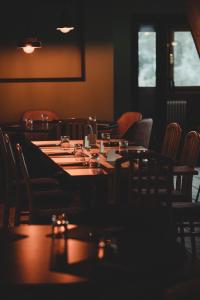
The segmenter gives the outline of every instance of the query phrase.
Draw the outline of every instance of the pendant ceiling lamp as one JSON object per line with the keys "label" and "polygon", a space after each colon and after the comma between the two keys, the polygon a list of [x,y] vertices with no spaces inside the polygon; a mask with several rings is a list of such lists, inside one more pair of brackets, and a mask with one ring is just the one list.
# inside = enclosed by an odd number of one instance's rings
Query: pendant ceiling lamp
{"label": "pendant ceiling lamp", "polygon": [[[38,12],[38,6],[36,5],[31,4],[27,1],[20,4],[20,16],[21,16],[20,20],[21,31],[18,44],[17,47],[23,50],[24,52],[25,53],[30,54],[34,52],[36,48],[41,48],[42,44],[41,45],[41,40],[38,39],[38,32],[40,32],[39,27],[40,13],[39,15]],[[38,18],[37,19],[37,14],[38,14]]]}
{"label": "pendant ceiling lamp", "polygon": [[36,38],[29,38],[25,39],[19,43],[18,48],[22,48],[22,49],[25,53],[30,54],[34,52],[36,48],[41,48],[42,44],[41,45],[41,41],[40,41]]}
{"label": "pendant ceiling lamp", "polygon": [[61,12],[60,10],[59,18],[57,23],[56,30],[60,31],[60,32],[65,34],[70,32],[71,31],[75,29],[74,14],[73,5],[72,7],[72,2],[68,0],[62,8],[61,6]]}

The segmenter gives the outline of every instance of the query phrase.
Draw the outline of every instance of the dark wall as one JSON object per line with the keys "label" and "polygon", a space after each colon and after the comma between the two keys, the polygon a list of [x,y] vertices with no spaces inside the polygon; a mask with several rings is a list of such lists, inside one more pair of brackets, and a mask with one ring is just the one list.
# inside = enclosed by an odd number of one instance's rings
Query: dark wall
{"label": "dark wall", "polygon": [[163,14],[176,14],[185,13],[185,1],[180,0],[172,1],[174,0],[164,1],[154,0],[149,3],[149,1],[141,0],[134,1],[128,0],[115,5],[113,17],[113,32],[114,54],[114,99],[115,103],[114,110],[114,115],[116,119],[123,111],[129,111],[132,105],[134,108],[134,103],[136,100],[134,91],[131,91],[132,89],[133,82],[131,82],[131,71],[135,66],[131,66],[131,22],[134,14],[157,14],[161,16]]}

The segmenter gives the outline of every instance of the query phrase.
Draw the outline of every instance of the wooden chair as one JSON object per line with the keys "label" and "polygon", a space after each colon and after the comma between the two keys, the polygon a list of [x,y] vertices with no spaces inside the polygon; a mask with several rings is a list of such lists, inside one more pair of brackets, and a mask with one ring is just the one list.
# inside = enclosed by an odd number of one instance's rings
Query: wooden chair
{"label": "wooden chair", "polygon": [[145,118],[141,120],[136,122],[132,127],[132,129],[131,136],[129,133],[129,140],[134,142],[134,144],[143,146],[148,149],[149,145],[151,134],[153,123],[153,119],[151,118]]}
{"label": "wooden chair", "polygon": [[[186,238],[190,238],[192,253],[195,257],[196,253],[196,246],[195,242],[197,236],[200,236],[199,230],[197,230],[200,226],[200,203],[192,202],[192,186],[193,174],[185,172],[185,175],[178,175],[176,181],[175,192],[173,196],[173,201],[172,206],[175,219],[177,227],[177,237],[181,238],[181,243],[184,245]],[[198,132],[194,131],[191,131],[186,135],[185,140],[180,157],[180,161],[179,163],[187,168],[187,166],[195,167],[197,162],[200,151],[200,136]]]}
{"label": "wooden chair", "polygon": [[200,224],[200,204],[198,201],[197,203],[193,202],[173,202],[172,205],[173,215],[176,223],[177,233],[177,238],[180,239],[182,246],[185,246],[185,242],[190,243],[191,251],[193,256],[195,257],[196,255],[196,237],[200,238],[200,230],[199,232]]}
{"label": "wooden chair", "polygon": [[134,123],[142,119],[142,114],[139,112],[126,112],[122,114],[117,121],[118,125],[117,131],[117,135],[121,138],[126,137],[127,132]]}
{"label": "wooden chair", "polygon": [[187,167],[195,167],[199,156],[200,150],[200,134],[195,131],[191,131],[186,134],[184,142],[178,163],[177,162],[178,166],[181,166],[182,170],[186,169],[186,171],[181,175],[177,175],[175,185],[175,191],[178,193],[174,193],[174,199],[182,201],[192,202],[192,189],[193,173],[191,172],[187,172]]}
{"label": "wooden chair", "polygon": [[33,120],[44,120],[44,118],[47,118],[48,122],[49,121],[59,120],[59,117],[55,111],[49,110],[27,110],[29,111],[25,111],[22,115],[21,120],[23,122],[28,119]]}
{"label": "wooden chair", "polygon": [[[28,210],[30,214],[30,223],[51,222],[51,215],[54,213],[58,213],[65,212],[69,205],[71,199],[71,195],[70,191],[66,191],[59,186],[52,187],[51,189],[46,187],[39,189],[34,188],[32,181],[29,175],[24,155],[20,144],[16,144],[16,148],[19,161],[19,165],[21,173],[25,186],[25,192],[20,190],[20,195],[21,199],[25,198]],[[24,203],[19,203],[22,204],[24,207]]]}
{"label": "wooden chair", "polygon": [[[166,262],[174,259],[172,253],[176,243],[176,239],[174,221],[171,206],[172,201],[173,175],[172,171],[173,165],[173,160],[151,151],[140,152],[134,151],[134,152],[116,160],[115,164],[114,185],[114,206],[119,207],[119,216],[125,225],[127,231],[126,238],[130,239],[130,248],[134,246],[134,239],[140,244],[140,251],[147,247],[156,261],[160,260],[160,263],[163,264],[163,270],[167,266]],[[133,236],[133,241],[131,245],[131,236]],[[145,245],[142,243],[145,239]],[[162,260],[165,256],[165,262]]]}
{"label": "wooden chair", "polygon": [[[5,149],[5,181],[6,197],[5,195],[7,209],[5,213],[7,213],[5,222],[13,225],[20,222],[20,215],[25,212],[28,208],[25,203],[25,200],[23,203],[21,196],[24,197],[25,181],[23,177],[22,179],[19,170],[19,166],[17,161],[15,157],[15,153],[11,144],[9,135],[5,133],[3,134]],[[60,188],[60,183],[58,179],[51,177],[36,177],[34,178],[29,178],[30,182],[34,189],[38,191],[43,190],[54,190]]]}
{"label": "wooden chair", "polygon": [[7,196],[7,178],[8,176],[6,166],[7,159],[6,154],[6,149],[4,135],[2,128],[0,128],[0,222],[1,226],[4,226],[7,221],[7,200],[6,202]]}
{"label": "wooden chair", "polygon": [[128,154],[123,157],[116,160],[115,165],[115,178],[114,182],[115,190],[115,202],[119,203],[127,199],[128,203],[142,203],[140,199],[143,199],[150,203],[152,200],[152,203],[157,203],[161,202],[165,203],[165,206],[170,207],[172,198],[173,178],[172,169],[173,171],[173,161],[170,159],[152,151],[133,151],[132,153]]}
{"label": "wooden chair", "polygon": [[180,143],[181,139],[182,130],[179,124],[174,122],[173,123],[169,123],[166,128],[164,137],[161,149],[161,154],[170,158],[174,160],[176,160]]}
{"label": "wooden chair", "polygon": [[56,139],[60,139],[61,134],[62,135],[66,135],[70,136],[71,139],[84,139],[84,137],[90,133],[89,121],[88,119],[74,118],[70,118],[63,120],[58,122],[58,123],[55,127],[50,134],[56,138]]}
{"label": "wooden chair", "polygon": [[[25,182],[21,176],[19,169],[19,165],[16,159],[15,155],[10,138],[8,134],[4,133],[5,146],[6,154],[6,164],[5,166],[6,170],[5,175],[6,173],[6,199],[9,210],[7,218],[10,219],[10,223],[13,225],[20,222],[20,217],[21,213],[25,213],[26,207],[22,207],[21,203],[20,194],[24,189]],[[34,178],[30,178],[31,183],[35,189],[39,190],[44,189],[54,189],[59,187],[59,182],[56,178],[50,177],[36,177]]]}

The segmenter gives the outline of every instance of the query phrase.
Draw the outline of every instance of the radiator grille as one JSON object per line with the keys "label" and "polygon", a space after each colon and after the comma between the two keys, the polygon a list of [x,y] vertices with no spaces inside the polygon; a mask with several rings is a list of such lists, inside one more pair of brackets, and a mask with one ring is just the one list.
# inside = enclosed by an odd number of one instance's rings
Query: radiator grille
{"label": "radiator grille", "polygon": [[183,129],[186,125],[186,116],[187,104],[187,100],[169,100],[171,101],[167,101],[167,123],[174,122],[178,122],[182,127]]}

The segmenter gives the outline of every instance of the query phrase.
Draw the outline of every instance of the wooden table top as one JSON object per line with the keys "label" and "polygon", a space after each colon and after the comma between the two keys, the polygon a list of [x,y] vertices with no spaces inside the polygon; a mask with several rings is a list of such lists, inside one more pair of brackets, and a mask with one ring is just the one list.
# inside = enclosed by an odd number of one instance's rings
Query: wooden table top
{"label": "wooden table top", "polygon": [[[62,149],[60,145],[60,140],[42,141],[32,141],[33,144],[39,147],[41,151],[49,157],[52,161],[58,165],[67,173],[71,176],[87,176],[106,175],[114,169],[114,161],[118,158],[122,156],[116,153],[114,155],[113,161],[108,161],[106,157],[109,151],[116,152],[120,150],[126,150],[123,147],[119,148],[117,139],[111,141],[111,146],[105,146],[105,150],[104,154],[99,154],[100,140],[97,141],[97,147],[88,149],[83,149],[85,156],[84,158],[75,158],[74,153],[74,146],[77,144],[82,144],[83,140],[70,140],[70,147],[66,149]],[[96,154],[94,153],[98,153],[98,158],[97,165],[93,164],[91,167],[88,165],[90,160],[91,155]],[[127,151],[143,151],[147,149],[143,148],[145,147],[132,145],[133,146],[128,146]]]}
{"label": "wooden table top", "polygon": [[[32,225],[22,225],[15,228],[14,232],[11,236],[10,240],[6,240],[7,236],[0,235],[1,243],[5,243],[0,252],[5,251],[4,256],[0,254],[0,282],[5,284],[24,285],[67,284],[71,284],[84,282],[86,279],[79,276],[61,272],[55,272],[50,269],[53,262],[52,253],[52,238],[48,237],[48,234],[51,234],[51,227],[46,225],[42,226]],[[78,249],[85,246],[76,241],[70,242],[69,245],[69,250],[73,258],[73,248]],[[59,246],[62,251],[62,240]]]}
{"label": "wooden table top", "polygon": [[[116,284],[131,279],[131,282],[141,280],[143,281],[143,277],[151,281],[152,273],[158,281],[168,272],[172,275],[177,266],[177,261],[182,260],[182,250],[178,247],[174,253],[168,250],[166,246],[162,246],[159,241],[148,234],[141,234],[130,231],[125,237],[121,228],[111,228],[107,230],[101,231],[94,227],[79,227],[72,225],[68,225],[68,238],[52,238],[52,227],[49,225],[21,225],[14,228],[10,234],[6,233],[1,229],[0,234],[1,253],[0,258],[0,286],[1,290],[6,288],[7,293],[17,287],[21,288],[28,287],[51,287],[55,286],[59,287],[74,288],[81,286],[88,286],[94,283],[101,285],[112,284]],[[115,237],[122,232],[121,238],[121,242]]]}
{"label": "wooden table top", "polygon": [[[59,140],[43,141],[32,141],[35,145],[39,147],[41,151],[49,157],[53,161],[58,165],[67,173],[71,176],[87,176],[102,175],[106,175],[111,172],[114,168],[114,160],[122,156],[118,154],[115,154],[115,159],[112,161],[108,161],[106,157],[109,151],[119,152],[119,150],[124,151],[145,151],[146,149],[142,146],[130,145],[126,148],[119,148],[117,144],[119,140],[115,139],[111,140],[112,146],[105,146],[105,152],[103,155],[99,153],[99,148],[100,142],[98,139],[96,148],[86,149],[83,150],[86,156],[85,158],[77,159],[74,156],[74,146],[77,144],[82,144],[83,140],[71,140],[69,149],[61,149]],[[198,171],[193,167],[185,165],[175,165],[173,169],[174,175],[197,175]],[[98,160],[98,167],[94,167],[90,168],[87,164],[90,160],[89,156],[95,153],[99,154]]]}

